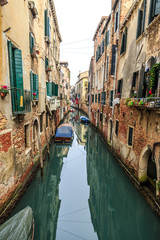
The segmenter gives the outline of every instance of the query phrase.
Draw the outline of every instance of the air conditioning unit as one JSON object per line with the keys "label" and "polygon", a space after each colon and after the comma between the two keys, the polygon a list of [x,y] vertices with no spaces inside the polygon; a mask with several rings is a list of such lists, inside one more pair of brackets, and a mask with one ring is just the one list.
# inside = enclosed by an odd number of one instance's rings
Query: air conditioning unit
{"label": "air conditioning unit", "polygon": [[8,0],[0,0],[0,5],[3,6],[7,4],[8,2]]}

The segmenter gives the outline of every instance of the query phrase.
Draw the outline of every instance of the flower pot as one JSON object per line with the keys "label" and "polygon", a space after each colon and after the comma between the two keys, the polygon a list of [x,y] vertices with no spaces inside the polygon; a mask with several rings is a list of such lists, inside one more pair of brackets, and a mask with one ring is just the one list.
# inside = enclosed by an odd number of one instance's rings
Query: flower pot
{"label": "flower pot", "polygon": [[7,94],[3,92],[1,92],[1,98],[4,98]]}

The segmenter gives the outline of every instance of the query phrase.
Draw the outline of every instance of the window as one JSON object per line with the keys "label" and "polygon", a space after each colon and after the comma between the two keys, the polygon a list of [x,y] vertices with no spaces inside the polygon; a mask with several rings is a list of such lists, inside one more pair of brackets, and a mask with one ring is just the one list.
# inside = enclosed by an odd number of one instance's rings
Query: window
{"label": "window", "polygon": [[113,106],[113,90],[110,91],[109,106]]}
{"label": "window", "polygon": [[49,66],[49,62],[47,57],[45,57],[45,70],[47,70]]}
{"label": "window", "polygon": [[128,145],[131,146],[132,146],[133,142],[132,144],[133,138],[133,128],[131,127],[129,127],[128,138]]}
{"label": "window", "polygon": [[100,120],[102,123],[103,117],[103,115],[101,111],[100,116]]}
{"label": "window", "polygon": [[22,103],[23,101],[22,96],[24,95],[23,82],[23,78],[22,59],[22,54],[21,50],[16,48],[11,42],[12,41],[8,41],[8,48],[9,62],[10,80],[11,91],[12,105],[12,109],[13,113],[16,113],[24,111],[24,104],[20,104],[22,99]]}
{"label": "window", "polygon": [[33,54],[34,52],[34,50],[35,44],[33,35],[30,31],[30,53]]}
{"label": "window", "polygon": [[40,132],[43,132],[43,112],[40,116]]}
{"label": "window", "polygon": [[38,100],[39,98],[39,79],[38,75],[34,74],[31,69],[30,74],[30,81],[31,93],[31,97],[32,101],[34,98],[34,100]]}
{"label": "window", "polygon": [[98,61],[102,54],[101,50],[101,46],[100,45],[97,47],[96,56],[96,63]]}
{"label": "window", "polygon": [[95,96],[95,103],[97,103],[97,93]]}
{"label": "window", "polygon": [[118,136],[118,132],[119,122],[120,121],[116,120],[115,132],[116,136]]}
{"label": "window", "polygon": [[138,72],[134,72],[133,75],[132,81],[131,92],[131,97],[135,96],[136,97],[135,95],[136,87],[138,80]]}
{"label": "window", "polygon": [[46,129],[48,126],[48,113],[46,113]]}
{"label": "window", "polygon": [[116,58],[116,45],[112,45],[112,57],[111,70],[111,75],[114,75],[115,74],[115,70]]}
{"label": "window", "polygon": [[106,36],[105,41],[107,47],[109,43],[109,32],[110,34],[109,30],[106,32]]}
{"label": "window", "polygon": [[94,95],[92,93],[92,103],[94,103]]}
{"label": "window", "polygon": [[150,5],[149,16],[149,20],[148,24],[150,24],[153,20],[154,18],[160,14],[160,0],[150,0]]}
{"label": "window", "polygon": [[28,124],[24,126],[25,128],[25,148],[29,148],[30,146],[30,133],[29,124]]}
{"label": "window", "polygon": [[48,37],[49,40],[51,40],[51,31],[50,20],[48,16],[48,9],[46,9],[44,14],[45,16],[45,33],[44,33],[46,37]]}
{"label": "window", "polygon": [[120,99],[121,98],[122,92],[123,80],[121,79],[122,80],[118,80],[117,91],[117,95]]}
{"label": "window", "polygon": [[122,37],[121,46],[120,55],[124,53],[125,51],[126,53],[127,39],[127,27],[126,27],[124,32],[122,33]]}
{"label": "window", "polygon": [[100,103],[100,92],[98,95],[98,103]]}
{"label": "window", "polygon": [[106,81],[108,78],[108,72],[109,60],[109,56],[107,56],[106,71]]}
{"label": "window", "polygon": [[137,38],[144,32],[145,24],[146,10],[146,0],[144,0],[144,1],[141,8],[138,10],[138,18],[137,27],[137,31],[136,38]]}
{"label": "window", "polygon": [[106,99],[106,92],[102,92],[101,95],[101,104],[104,105],[105,105]]}
{"label": "window", "polygon": [[115,14],[115,33],[117,31],[118,25],[118,10]]}
{"label": "window", "polygon": [[101,54],[105,53],[104,52],[104,39],[101,44]]}

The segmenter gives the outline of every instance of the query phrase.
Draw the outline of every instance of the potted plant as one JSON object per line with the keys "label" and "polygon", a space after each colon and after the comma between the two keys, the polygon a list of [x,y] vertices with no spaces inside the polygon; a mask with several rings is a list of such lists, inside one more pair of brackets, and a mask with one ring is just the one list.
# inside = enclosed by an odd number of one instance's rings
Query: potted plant
{"label": "potted plant", "polygon": [[36,92],[33,92],[33,100],[36,100]]}
{"label": "potted plant", "polygon": [[6,85],[2,85],[4,86],[1,86],[0,93],[2,98],[4,98],[8,93],[9,95],[9,91],[7,86]]}

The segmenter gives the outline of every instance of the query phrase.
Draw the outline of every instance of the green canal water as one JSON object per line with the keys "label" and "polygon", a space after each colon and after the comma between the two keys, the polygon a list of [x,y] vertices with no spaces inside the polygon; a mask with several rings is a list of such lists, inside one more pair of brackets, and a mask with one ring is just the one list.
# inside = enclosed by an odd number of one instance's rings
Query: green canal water
{"label": "green canal water", "polygon": [[30,206],[33,210],[35,222],[35,240],[76,240],[80,239],[85,240],[160,240],[160,218],[156,216],[140,194],[127,177],[114,158],[106,148],[104,144],[101,140],[97,132],[90,126],[84,125],[79,122],[79,117],[80,113],[76,112],[68,116],[72,122],[75,128],[74,139],[71,146],[57,146],[53,143],[50,147],[50,157],[44,161],[43,177],[40,170],[38,170],[35,177],[15,209],[12,215],[16,213],[27,206]]}

